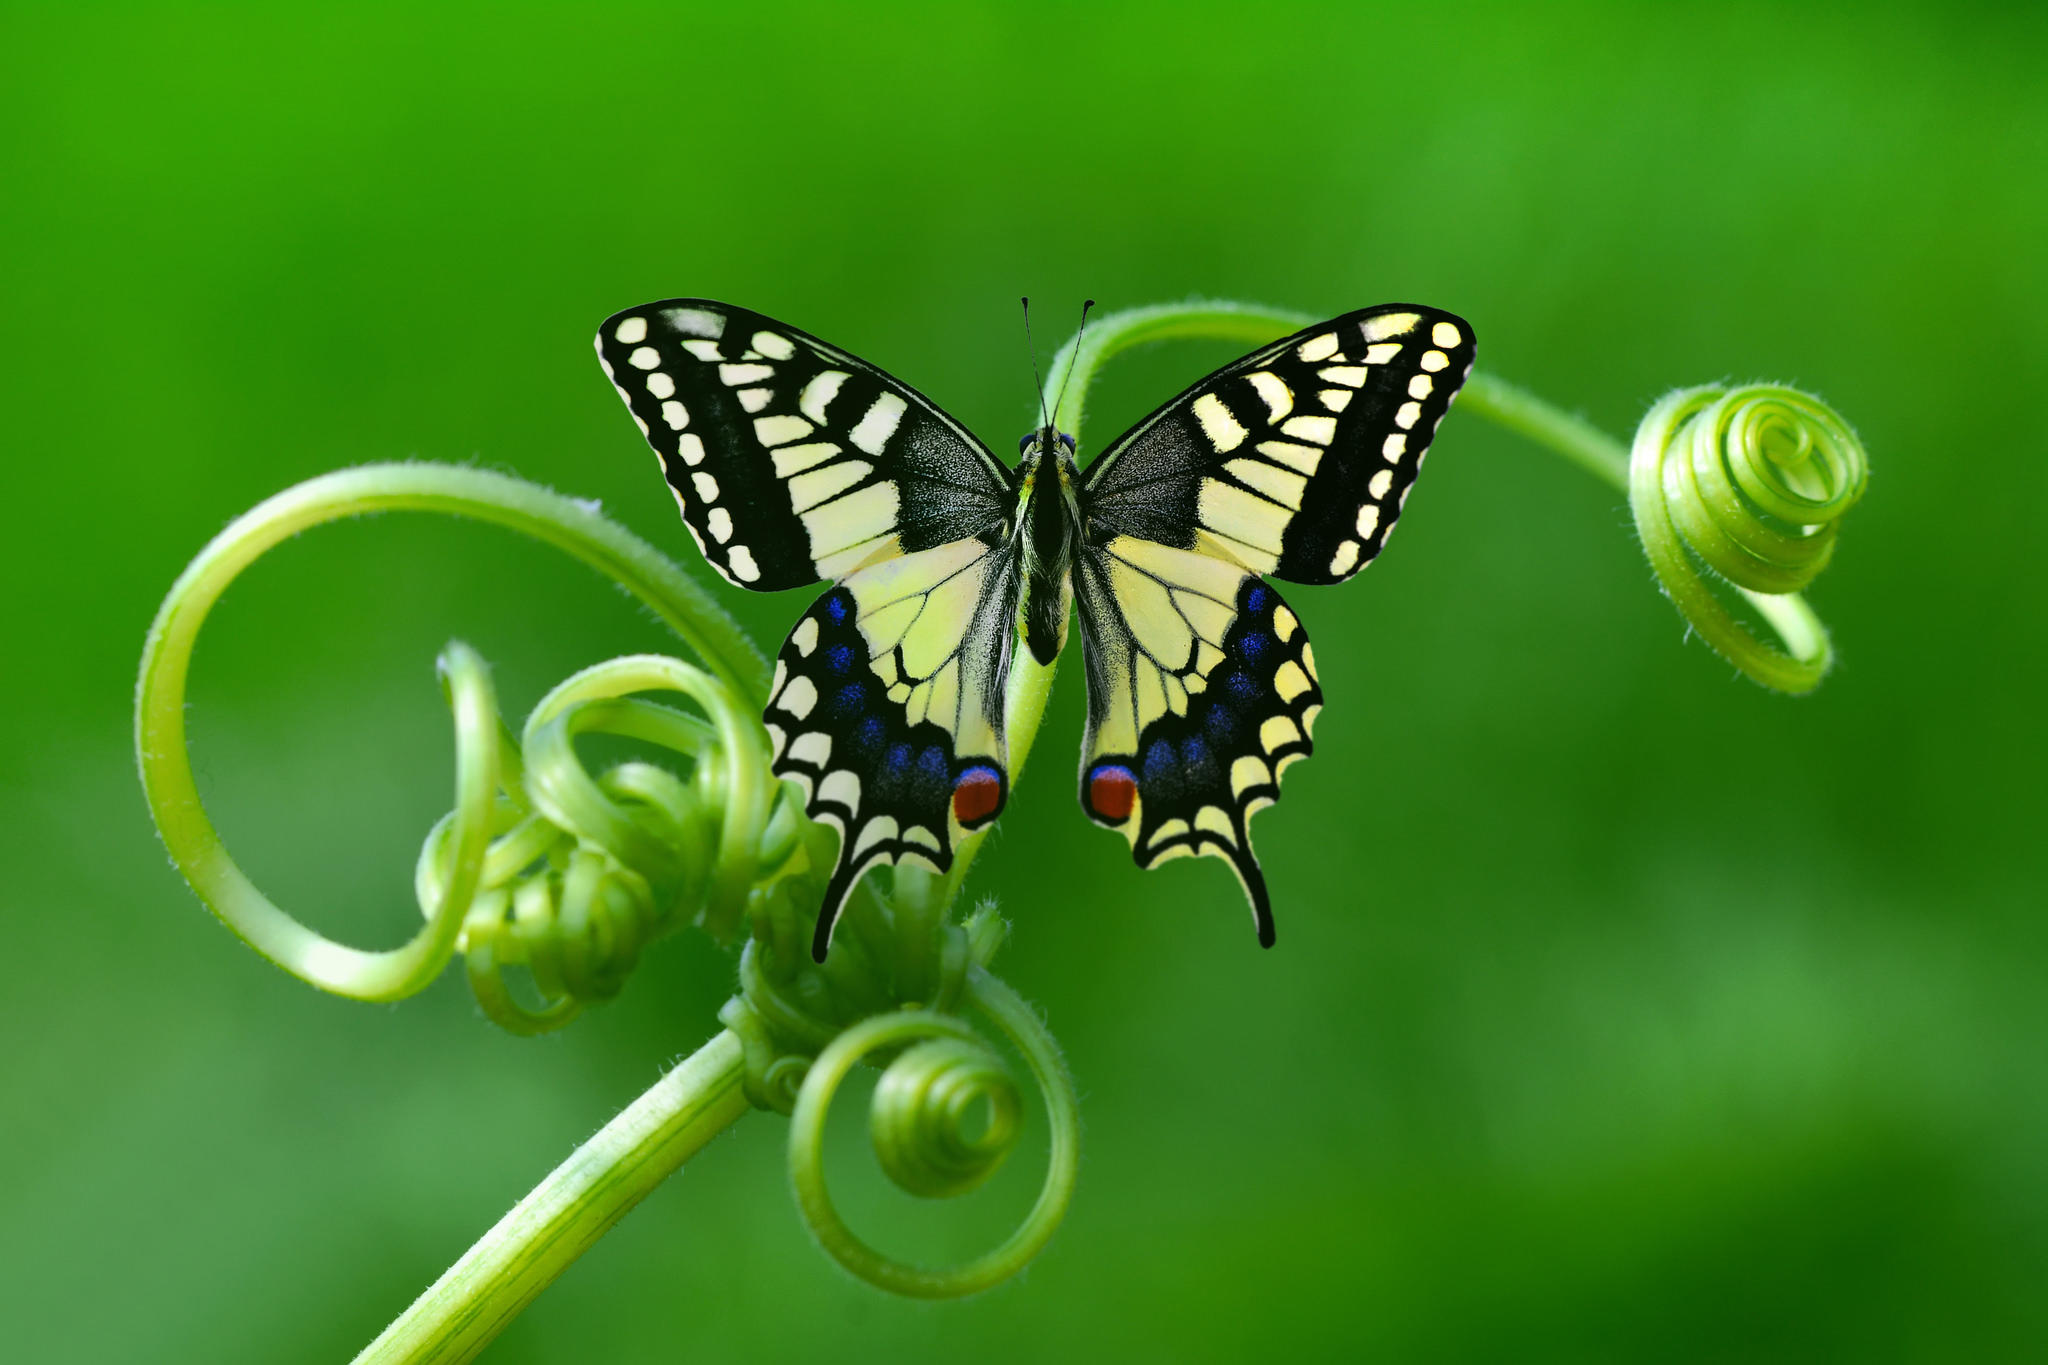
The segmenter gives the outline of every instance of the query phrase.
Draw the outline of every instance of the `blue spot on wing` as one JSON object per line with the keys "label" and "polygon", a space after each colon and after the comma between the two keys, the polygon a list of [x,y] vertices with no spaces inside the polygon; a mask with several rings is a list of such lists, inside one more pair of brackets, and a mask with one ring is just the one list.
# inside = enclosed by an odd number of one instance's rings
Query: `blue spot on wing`
{"label": "blue spot on wing", "polygon": [[856,656],[855,652],[850,645],[841,644],[834,646],[827,651],[826,658],[828,665],[836,672],[844,673],[852,669]]}
{"label": "blue spot on wing", "polygon": [[850,718],[865,709],[867,702],[867,689],[863,684],[855,682],[846,685],[834,692],[832,705],[837,715],[843,718]]}
{"label": "blue spot on wing", "polygon": [[1250,612],[1264,613],[1271,595],[1270,591],[1262,584],[1254,582],[1246,589],[1244,597],[1244,609]]}
{"label": "blue spot on wing", "polygon": [[828,594],[824,601],[824,607],[827,615],[834,624],[844,624],[849,613],[849,605],[846,594],[842,590]]}

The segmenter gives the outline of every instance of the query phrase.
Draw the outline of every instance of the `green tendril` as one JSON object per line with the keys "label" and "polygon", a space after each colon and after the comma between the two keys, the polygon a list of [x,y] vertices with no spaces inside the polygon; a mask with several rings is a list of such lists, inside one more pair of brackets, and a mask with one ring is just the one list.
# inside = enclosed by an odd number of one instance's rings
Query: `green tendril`
{"label": "green tendril", "polygon": [[[486,1009],[508,1028],[529,1033],[565,1022],[577,1000],[607,995],[646,938],[690,912],[727,931],[745,879],[793,842],[793,815],[774,816],[762,743],[741,743],[768,673],[760,654],[707,594],[657,551],[581,504],[526,483],[481,471],[426,465],[386,465],[326,475],[282,492],[236,520],[208,545],[174,584],[149,632],[138,688],[136,738],[143,787],[171,858],[209,909],[262,955],[321,989],[363,1000],[392,1001],[417,992],[438,975],[465,936],[481,947],[470,973]],[[623,660],[577,676],[541,704],[518,745],[504,732],[485,665],[466,645],[451,645],[439,663],[457,728],[455,811],[430,834],[416,879],[425,925],[406,945],[383,951],[350,948],[311,929],[267,899],[229,856],[199,799],[187,750],[184,709],[191,654],[201,627],[228,584],[266,551],[301,531],[339,519],[395,509],[436,511],[501,524],[558,546],[604,573],[646,603],[705,659],[710,672],[676,661]],[[666,745],[697,760],[689,785],[642,765],[625,765],[593,783],[576,762],[565,736],[578,730],[612,730]],[[613,700],[618,692],[657,687],[683,692],[705,708],[711,723],[646,703]],[[515,960],[530,968],[549,1001],[532,1011],[512,1002],[498,973]],[[657,846],[670,833],[694,842],[711,856],[693,863]],[[514,884],[515,876],[544,861],[547,876]]]}
{"label": "green tendril", "polygon": [[[1817,687],[1832,663],[1832,646],[1825,628],[1799,594],[1831,560],[1841,516],[1860,499],[1868,478],[1867,454],[1846,421],[1818,399],[1785,386],[1754,385],[1728,389],[1711,386],[1674,391],[1654,405],[1638,429],[1630,459],[1629,497],[1642,543],[1663,588],[1701,637],[1755,681],[1790,694]],[[1773,648],[1743,627],[1695,566],[1701,563],[1732,585],[1778,633],[1787,649]]]}
{"label": "green tendril", "polygon": [[908,1265],[874,1248],[845,1225],[828,1192],[823,1167],[823,1142],[830,1103],[850,1069],[875,1052],[903,1048],[885,1068],[871,1104],[870,1129],[882,1167],[901,1188],[924,1197],[951,1197],[976,1188],[999,1168],[1019,1137],[1019,1094],[1006,1064],[958,1018],[915,1008],[867,1019],[840,1033],[812,1064],[798,1094],[792,1118],[788,1169],[806,1220],[822,1247],[841,1265],[871,1284],[916,1298],[952,1298],[980,1292],[1012,1276],[1038,1254],[1055,1231],[1070,1200],[1078,1167],[1079,1125],[1077,1100],[1057,1046],[1030,1009],[998,980],[976,966],[968,973],[968,998],[1020,1051],[1044,1099],[1053,1135],[1047,1170],[1037,1201],[1020,1226],[999,1247],[963,1265],[942,1270]]}

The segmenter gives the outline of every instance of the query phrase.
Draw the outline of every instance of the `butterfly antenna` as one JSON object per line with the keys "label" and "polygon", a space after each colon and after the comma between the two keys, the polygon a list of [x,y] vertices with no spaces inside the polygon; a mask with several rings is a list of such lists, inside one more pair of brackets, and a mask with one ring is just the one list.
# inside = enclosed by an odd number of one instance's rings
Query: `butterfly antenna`
{"label": "butterfly antenna", "polygon": [[[1089,312],[1095,305],[1096,301],[1088,298],[1084,303],[1073,352],[1069,355],[1069,363],[1058,395],[1052,409],[1057,412],[1063,400],[1066,387],[1071,378],[1085,332]],[[1052,425],[1052,419],[1047,417],[1047,426]]]}
{"label": "butterfly antenna", "polygon": [[1046,413],[1044,388],[1040,377],[1035,345],[1032,339],[1029,318],[1029,297],[1021,297],[1027,340],[1027,349],[1030,355],[1034,378],[1035,390],[1039,400],[1044,426],[1050,426],[1050,416]]}

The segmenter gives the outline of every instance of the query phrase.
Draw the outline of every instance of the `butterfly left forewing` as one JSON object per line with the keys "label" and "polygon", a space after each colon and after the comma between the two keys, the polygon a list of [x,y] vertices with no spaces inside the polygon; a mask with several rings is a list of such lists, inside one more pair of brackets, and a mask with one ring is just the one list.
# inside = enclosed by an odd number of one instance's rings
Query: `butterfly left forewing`
{"label": "butterfly left forewing", "polygon": [[807,814],[841,832],[840,852],[821,907],[812,951],[821,962],[844,900],[869,864],[915,861],[944,873],[962,836],[994,820],[1008,797],[1008,773],[1002,711],[1019,587],[1012,545],[994,538],[962,540],[870,565],[849,576],[813,603],[780,650],[765,719],[774,749],[774,770],[804,789]]}
{"label": "butterfly left forewing", "polygon": [[1007,471],[957,422],[903,381],[805,332],[747,309],[706,299],[682,298],[644,304],[615,314],[601,325],[595,341],[600,361],[658,458],[684,520],[707,561],[732,583],[763,592],[841,578],[866,563],[982,534],[1002,521],[1014,501]]}

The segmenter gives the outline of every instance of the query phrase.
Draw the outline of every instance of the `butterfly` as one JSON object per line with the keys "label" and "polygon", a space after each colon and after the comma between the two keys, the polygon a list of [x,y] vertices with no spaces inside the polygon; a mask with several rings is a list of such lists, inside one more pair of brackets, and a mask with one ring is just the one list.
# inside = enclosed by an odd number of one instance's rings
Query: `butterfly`
{"label": "butterfly", "polygon": [[1019,463],[1007,467],[956,420],[903,381],[805,332],[743,308],[703,299],[667,299],[610,316],[595,337],[599,359],[656,454],[683,520],[707,561],[732,584],[763,592],[830,582],[780,648],[764,717],[776,773],[801,788],[809,817],[837,829],[841,842],[817,922],[812,954],[823,962],[841,905],[868,866],[912,861],[946,872],[963,837],[997,819],[1010,795],[1004,702],[1018,643],[1043,665],[1060,654],[1077,603],[1089,702],[1078,795],[1089,819],[1126,834],[1140,868],[1196,853],[1226,859],[1242,883],[1262,945],[1275,941],[1270,895],[1249,838],[1249,817],[1278,798],[1281,771],[1308,754],[1323,696],[1303,624],[1266,579],[1321,585],[1347,580],[1381,551],[1432,436],[1474,362],[1474,333],[1459,316],[1403,303],[1354,311],[1268,344],[1208,375],[1118,437],[1082,471],[1074,438],[1048,424],[1022,438]]}

